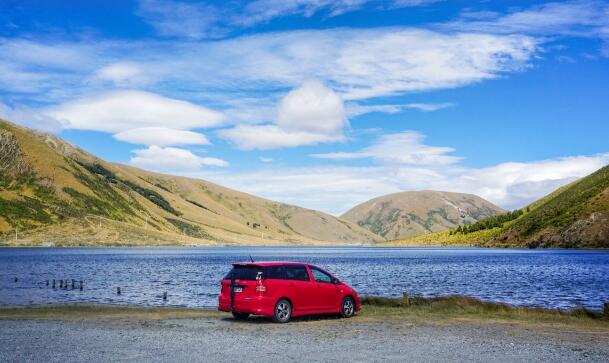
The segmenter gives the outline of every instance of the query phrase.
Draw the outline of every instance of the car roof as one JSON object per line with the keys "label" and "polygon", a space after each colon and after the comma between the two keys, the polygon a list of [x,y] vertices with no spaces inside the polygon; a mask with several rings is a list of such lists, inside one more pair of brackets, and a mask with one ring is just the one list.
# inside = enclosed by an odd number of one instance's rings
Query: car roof
{"label": "car roof", "polygon": [[300,262],[282,261],[260,261],[256,262],[239,262],[233,263],[233,266],[257,266],[264,267],[268,266],[287,265],[291,264],[302,265],[308,265],[310,264]]}

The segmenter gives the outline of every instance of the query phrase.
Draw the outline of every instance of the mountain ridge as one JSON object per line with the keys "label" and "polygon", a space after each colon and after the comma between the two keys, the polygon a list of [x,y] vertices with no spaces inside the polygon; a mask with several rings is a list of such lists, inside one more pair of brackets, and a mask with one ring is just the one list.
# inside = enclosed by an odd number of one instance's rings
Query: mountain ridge
{"label": "mountain ridge", "polygon": [[377,242],[380,238],[372,233],[349,222],[321,212],[260,198],[203,180],[152,172],[121,164],[107,162],[75,146],[56,136],[31,130],[0,119],[0,149],[5,151],[0,159],[0,239],[4,245],[98,245],[119,244],[123,245],[190,244],[196,245],[325,244],[368,244]]}

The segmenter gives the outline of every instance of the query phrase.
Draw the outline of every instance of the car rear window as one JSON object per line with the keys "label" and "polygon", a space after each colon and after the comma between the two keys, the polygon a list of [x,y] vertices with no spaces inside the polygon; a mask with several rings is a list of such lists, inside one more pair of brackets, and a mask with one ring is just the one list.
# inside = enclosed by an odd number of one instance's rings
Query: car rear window
{"label": "car rear window", "polygon": [[264,268],[260,266],[250,265],[238,265],[233,267],[233,269],[223,278],[229,280],[233,278],[233,274],[235,279],[240,280],[249,280],[253,281],[257,279],[260,273],[260,278],[262,278],[264,274]]}

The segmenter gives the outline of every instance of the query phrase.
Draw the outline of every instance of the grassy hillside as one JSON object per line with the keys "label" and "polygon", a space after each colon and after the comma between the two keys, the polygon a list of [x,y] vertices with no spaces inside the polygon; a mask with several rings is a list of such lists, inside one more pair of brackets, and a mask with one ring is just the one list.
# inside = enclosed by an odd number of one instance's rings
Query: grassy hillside
{"label": "grassy hillside", "polygon": [[558,189],[552,193],[523,209],[523,213],[515,219],[504,223],[499,227],[481,230],[473,233],[446,232],[398,240],[389,242],[393,245],[451,245],[505,247],[522,247],[609,248],[609,165],[590,175]]}
{"label": "grassy hillside", "polygon": [[384,237],[390,239],[405,238],[448,230],[458,226],[471,224],[488,217],[503,213],[502,209],[477,196],[469,194],[434,191],[414,191],[393,194],[376,198],[355,207],[341,217]]}
{"label": "grassy hillside", "polygon": [[149,172],[123,165],[108,163],[54,136],[36,132],[0,120],[0,244],[5,245],[140,245],[162,244],[215,245],[331,244],[358,244],[375,242],[380,238],[359,226],[323,213],[262,199],[201,180]]}

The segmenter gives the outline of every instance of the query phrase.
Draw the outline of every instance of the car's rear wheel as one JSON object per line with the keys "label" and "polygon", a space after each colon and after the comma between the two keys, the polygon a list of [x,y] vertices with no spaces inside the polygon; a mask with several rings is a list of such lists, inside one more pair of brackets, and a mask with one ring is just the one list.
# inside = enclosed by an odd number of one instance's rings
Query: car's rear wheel
{"label": "car's rear wheel", "polygon": [[291,303],[285,299],[281,299],[276,303],[274,311],[274,321],[280,323],[286,323],[290,320],[292,311]]}
{"label": "car's rear wheel", "polygon": [[250,314],[248,313],[246,313],[232,312],[233,317],[238,320],[244,320],[248,318]]}
{"label": "car's rear wheel", "polygon": [[345,297],[342,302],[341,307],[341,313],[342,317],[347,318],[348,318],[352,317],[355,313],[355,302],[353,298],[349,297]]}

